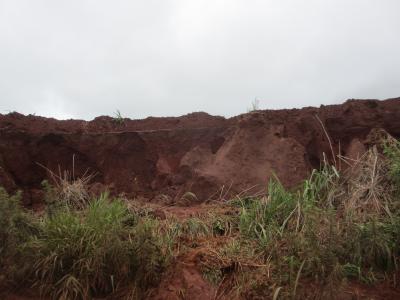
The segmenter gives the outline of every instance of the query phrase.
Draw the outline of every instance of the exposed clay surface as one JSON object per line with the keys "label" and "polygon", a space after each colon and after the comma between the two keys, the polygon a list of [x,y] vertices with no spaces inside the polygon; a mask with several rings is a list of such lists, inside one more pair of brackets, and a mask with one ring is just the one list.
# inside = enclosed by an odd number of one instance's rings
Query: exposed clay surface
{"label": "exposed clay surface", "polygon": [[19,189],[23,191],[25,205],[35,205],[41,197],[41,180],[48,178],[48,173],[40,164],[57,173],[59,169],[72,171],[73,156],[75,161],[75,177],[82,176],[87,169],[96,174],[92,182],[93,192],[108,188],[114,193],[125,193],[130,197],[136,197],[155,202],[179,202],[183,194],[190,191],[196,194],[198,202],[230,196],[245,191],[252,193],[262,190],[274,172],[285,186],[295,186],[308,175],[311,169],[320,165],[324,152],[331,160],[331,151],[328,140],[316,116],[321,120],[330,136],[335,153],[353,157],[362,151],[372,129],[382,128],[395,137],[400,138],[400,98],[382,101],[374,100],[350,100],[343,104],[310,108],[272,111],[268,110],[252,112],[228,119],[211,116],[205,113],[195,113],[175,118],[149,118],[142,120],[126,120],[121,124],[109,117],[100,117],[89,122],[78,120],[63,121],[14,113],[0,116],[0,184],[11,192]]}

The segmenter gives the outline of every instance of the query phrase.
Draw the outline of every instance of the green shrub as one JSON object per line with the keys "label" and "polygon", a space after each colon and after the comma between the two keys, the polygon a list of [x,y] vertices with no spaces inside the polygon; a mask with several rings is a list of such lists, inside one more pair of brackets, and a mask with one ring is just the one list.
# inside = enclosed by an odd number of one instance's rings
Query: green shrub
{"label": "green shrub", "polygon": [[335,167],[326,164],[319,170],[314,169],[311,174],[309,179],[305,180],[303,184],[302,191],[302,199],[303,203],[307,206],[315,206],[317,203],[321,206],[325,204],[328,206],[326,207],[332,206],[331,199],[331,194],[334,190],[335,185],[337,184],[340,177],[338,172]]}
{"label": "green shrub", "polygon": [[136,282],[138,291],[144,291],[150,286],[156,283],[164,266],[166,258],[162,251],[155,228],[156,224],[143,220],[136,220],[134,228],[130,226],[132,217],[124,203],[118,200],[111,201],[103,194],[100,198],[90,203],[86,209],[82,211],[68,210],[59,210],[51,216],[42,218],[38,235],[33,237],[21,247],[23,261],[21,261],[20,275],[25,277],[34,286],[39,288],[44,293],[58,299],[85,299],[94,296],[108,295],[116,292],[122,287]]}
{"label": "green shrub", "polygon": [[394,183],[395,183],[397,191],[398,193],[400,190],[400,142],[395,140],[389,140],[385,142],[384,147],[384,153],[387,157],[389,160],[389,174]]}
{"label": "green shrub", "polygon": [[[373,191],[388,190],[388,180],[383,176],[384,168],[379,167],[379,175],[376,165],[384,166],[385,162],[378,161],[384,159],[378,155],[369,155],[373,158],[373,164],[367,161],[368,168],[360,167],[343,176],[334,168],[326,165],[319,171],[314,170],[311,175],[297,191],[289,192],[275,179],[269,182],[267,198],[246,198],[233,204],[242,203],[239,219],[241,238],[257,241],[255,257],[264,259],[256,264],[271,266],[272,284],[282,287],[280,294],[293,296],[296,292],[299,277],[313,278],[323,286],[331,287],[339,284],[344,277],[355,278],[368,283],[384,278],[386,274],[397,270],[398,260],[400,252],[400,211],[391,205],[392,201],[388,195],[372,198],[385,210],[375,209],[371,205],[370,196]],[[393,154],[396,150],[392,149],[390,154],[391,176],[393,184],[396,184],[397,156]],[[358,179],[367,180],[374,175],[373,184],[358,184]],[[267,290],[264,296],[272,297]],[[359,176],[353,172],[365,172]]]}
{"label": "green shrub", "polygon": [[373,220],[362,224],[354,224],[357,228],[357,234],[353,237],[358,245],[354,247],[353,252],[349,252],[350,256],[355,256],[352,261],[367,268],[372,268],[376,270],[391,271],[396,268],[396,261],[399,254],[400,247],[399,243],[400,229],[400,224],[398,219],[392,220],[387,219],[385,222]]}
{"label": "green shrub", "polygon": [[20,206],[21,194],[19,193],[11,197],[4,189],[0,187],[0,266],[4,260],[11,256],[15,255],[15,250],[18,245],[28,239],[30,235],[34,233],[37,229],[32,217]]}
{"label": "green shrub", "polygon": [[261,199],[248,199],[243,203],[240,214],[239,227],[242,234],[249,237],[255,237],[264,242],[268,242],[274,232],[282,230],[286,224],[297,204],[297,199],[293,194],[285,190],[281,183],[275,179],[271,179],[268,188],[268,197]]}

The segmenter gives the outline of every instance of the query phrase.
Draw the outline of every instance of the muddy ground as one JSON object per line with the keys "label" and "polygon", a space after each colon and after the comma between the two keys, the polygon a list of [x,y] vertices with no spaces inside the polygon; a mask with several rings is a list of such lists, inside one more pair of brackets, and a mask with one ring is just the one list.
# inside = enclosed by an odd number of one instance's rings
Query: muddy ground
{"label": "muddy ground", "polygon": [[[91,182],[91,189],[95,194],[107,189],[116,194],[124,193],[127,197],[155,203],[189,205],[212,200],[226,199],[240,193],[254,194],[263,191],[269,178],[275,173],[286,187],[295,186],[307,176],[312,168],[319,167],[325,156],[332,161],[332,152],[353,158],[363,151],[377,129],[383,129],[396,138],[400,138],[400,98],[382,101],[374,100],[349,100],[343,104],[300,109],[255,111],[228,119],[203,113],[194,113],[179,117],[156,118],[152,117],[143,120],[115,119],[108,117],[99,117],[91,121],[73,120],[60,121],[53,119],[15,113],[0,116],[0,184],[10,192],[23,190],[24,205],[36,207],[42,203],[41,181],[49,178],[49,171],[57,173],[67,170],[77,178],[87,172],[95,175]],[[197,197],[182,197],[190,191]]]}

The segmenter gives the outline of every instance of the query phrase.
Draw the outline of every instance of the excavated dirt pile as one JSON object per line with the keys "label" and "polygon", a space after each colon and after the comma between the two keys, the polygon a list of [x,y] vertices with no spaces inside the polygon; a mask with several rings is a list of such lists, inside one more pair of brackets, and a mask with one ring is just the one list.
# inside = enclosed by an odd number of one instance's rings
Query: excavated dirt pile
{"label": "excavated dirt pile", "polygon": [[[308,175],[311,169],[319,167],[325,155],[332,161],[332,153],[353,157],[362,152],[371,137],[371,130],[383,129],[396,138],[400,138],[400,98],[382,101],[374,100],[350,100],[343,104],[301,109],[256,111],[228,119],[211,116],[205,113],[195,113],[175,118],[149,118],[142,120],[119,120],[108,117],[100,117],[89,122],[78,120],[63,121],[14,113],[0,116],[0,184],[10,192],[22,189],[25,206],[39,204],[42,197],[41,181],[49,178],[49,170],[57,174],[61,171],[67,170],[77,178],[88,172],[94,175],[91,182],[91,191],[98,192],[107,189],[116,194],[124,193],[128,196],[155,202],[180,203],[188,204],[214,199],[227,198],[238,193],[254,194],[264,189],[269,178],[275,173],[285,186],[295,186]],[[184,197],[190,192],[197,196]]]}

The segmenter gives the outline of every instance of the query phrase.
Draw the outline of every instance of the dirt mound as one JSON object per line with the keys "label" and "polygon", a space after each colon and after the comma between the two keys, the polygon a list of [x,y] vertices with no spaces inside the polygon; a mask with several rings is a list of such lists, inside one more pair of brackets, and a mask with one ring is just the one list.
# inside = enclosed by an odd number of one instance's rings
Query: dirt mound
{"label": "dirt mound", "polygon": [[[195,113],[175,118],[148,118],[143,120],[115,119],[108,117],[100,117],[88,122],[80,120],[69,120],[63,121],[14,113],[0,116],[0,184],[10,192],[23,189],[25,205],[37,204],[41,197],[41,181],[48,178],[47,170],[40,165],[57,173],[59,169],[73,171],[76,177],[82,176],[86,170],[95,174],[92,191],[108,189],[115,193],[124,193],[131,197],[142,198],[148,201],[173,203],[202,202],[208,199],[222,199],[241,192],[254,193],[264,190],[267,180],[275,173],[285,186],[294,186],[307,176],[311,169],[320,166],[324,153],[332,160],[331,144],[334,152],[349,156],[355,156],[363,150],[366,137],[372,129],[381,128],[395,137],[400,138],[400,98],[382,101],[374,100],[350,100],[343,104],[300,109],[256,111],[228,119],[211,116],[205,113]],[[197,196],[186,199],[186,192],[192,192]],[[324,128],[329,133],[330,141],[324,132]]]}

